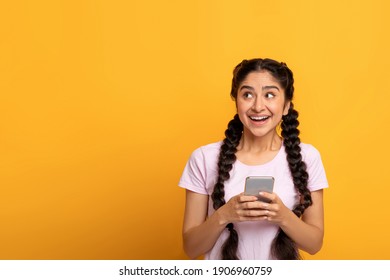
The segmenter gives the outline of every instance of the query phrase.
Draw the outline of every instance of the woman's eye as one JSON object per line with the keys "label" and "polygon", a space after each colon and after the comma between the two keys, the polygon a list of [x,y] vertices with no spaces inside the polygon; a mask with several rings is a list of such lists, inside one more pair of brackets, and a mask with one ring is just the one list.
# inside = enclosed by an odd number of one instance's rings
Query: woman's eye
{"label": "woman's eye", "polygon": [[248,92],[247,92],[242,95],[246,98],[252,98],[253,97],[252,93]]}
{"label": "woman's eye", "polygon": [[276,97],[274,96],[276,95],[270,92],[268,94],[267,92],[265,96],[267,96],[265,97],[269,99],[270,98]]}

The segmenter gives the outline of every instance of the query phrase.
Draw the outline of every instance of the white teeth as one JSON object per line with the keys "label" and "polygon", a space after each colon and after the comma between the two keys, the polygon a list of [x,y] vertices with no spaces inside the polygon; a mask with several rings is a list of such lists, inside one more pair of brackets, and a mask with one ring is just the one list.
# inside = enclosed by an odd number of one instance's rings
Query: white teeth
{"label": "white teeth", "polygon": [[268,116],[251,116],[250,118],[253,120],[263,120],[268,118]]}

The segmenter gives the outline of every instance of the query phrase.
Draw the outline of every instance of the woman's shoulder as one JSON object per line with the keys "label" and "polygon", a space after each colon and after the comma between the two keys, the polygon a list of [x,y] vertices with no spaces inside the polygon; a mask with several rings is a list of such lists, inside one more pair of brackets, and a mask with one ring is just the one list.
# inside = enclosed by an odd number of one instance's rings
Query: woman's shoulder
{"label": "woman's shoulder", "polygon": [[319,158],[321,158],[320,152],[319,151],[314,145],[306,143],[300,143],[301,153],[304,161],[308,161],[315,160]]}
{"label": "woman's shoulder", "polygon": [[312,144],[304,143],[301,142],[300,145],[302,151],[308,153],[318,153],[318,152],[317,148],[313,145]]}
{"label": "woman's shoulder", "polygon": [[194,150],[193,154],[196,156],[211,157],[214,155],[218,155],[220,150],[221,144],[222,146],[222,141],[218,141],[218,142],[211,143],[201,146]]}
{"label": "woman's shoulder", "polygon": [[192,152],[189,158],[189,164],[192,165],[201,166],[205,166],[214,165],[218,160],[219,153],[222,142],[222,141],[218,142],[217,142],[204,145],[199,147],[192,151]]}
{"label": "woman's shoulder", "polygon": [[186,169],[189,168],[193,172],[197,172],[201,175],[198,175],[206,181],[210,173],[215,172],[217,165],[219,154],[220,147],[222,142],[216,142],[212,143],[198,147],[192,153],[187,163]]}
{"label": "woman's shoulder", "polygon": [[309,176],[308,188],[312,191],[314,191],[328,187],[328,184],[325,170],[322,161],[320,153],[317,148],[310,144],[301,143],[302,158],[306,165]]}

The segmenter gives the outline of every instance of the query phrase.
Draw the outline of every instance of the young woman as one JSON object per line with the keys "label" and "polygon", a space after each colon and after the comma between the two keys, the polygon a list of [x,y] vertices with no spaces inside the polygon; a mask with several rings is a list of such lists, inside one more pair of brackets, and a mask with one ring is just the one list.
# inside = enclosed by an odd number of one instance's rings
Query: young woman
{"label": "young woman", "polygon": [[[300,142],[298,126],[298,114],[292,103],[294,90],[292,73],[286,64],[269,59],[243,60],[233,71],[231,95],[236,104],[237,113],[229,123],[223,141],[203,146],[195,150],[186,165],[179,183],[186,191],[186,203],[183,228],[184,249],[190,258],[196,258],[202,255],[207,259],[300,259],[299,250],[314,254],[321,249],[324,235],[323,188],[329,187],[319,153],[313,146]],[[255,196],[243,195],[245,179],[249,176],[271,176],[275,178],[273,193],[263,192],[259,195],[269,199],[269,203],[258,200]],[[276,132],[280,124],[281,136]]]}

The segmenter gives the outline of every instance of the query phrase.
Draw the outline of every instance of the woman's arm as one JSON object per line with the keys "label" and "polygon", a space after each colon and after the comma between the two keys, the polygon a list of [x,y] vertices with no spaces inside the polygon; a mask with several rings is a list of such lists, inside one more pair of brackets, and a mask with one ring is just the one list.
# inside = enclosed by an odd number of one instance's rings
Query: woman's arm
{"label": "woman's arm", "polygon": [[186,190],[186,199],[183,229],[183,242],[184,250],[189,257],[193,259],[211,250],[226,225],[220,222],[218,218],[218,213],[216,212],[207,219],[208,205],[209,196]]}
{"label": "woman's arm", "polygon": [[312,205],[306,209],[301,219],[299,218],[281,202],[280,198],[273,194],[265,194],[263,195],[273,200],[271,204],[266,205],[264,204],[262,208],[267,209],[266,216],[269,221],[277,223],[286,234],[297,244],[298,248],[303,250],[311,254],[315,254],[321,249],[323,241],[324,231],[324,222],[323,199],[323,190],[319,190],[311,193],[312,201]]}
{"label": "woman's arm", "polygon": [[282,226],[282,230],[296,243],[299,248],[311,254],[317,253],[321,248],[323,243],[324,231],[324,222],[323,199],[323,190],[319,190],[311,193],[312,199],[312,205],[306,209],[300,220],[294,213],[290,221],[288,218]]}
{"label": "woman's arm", "polygon": [[242,193],[233,197],[225,204],[207,218],[209,196],[186,190],[186,202],[183,227],[183,243],[186,254],[193,259],[211,250],[220,235],[228,223],[234,222],[263,220],[265,216],[262,216],[264,211],[259,210],[257,199],[255,196],[244,196]]}

